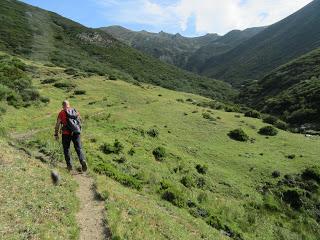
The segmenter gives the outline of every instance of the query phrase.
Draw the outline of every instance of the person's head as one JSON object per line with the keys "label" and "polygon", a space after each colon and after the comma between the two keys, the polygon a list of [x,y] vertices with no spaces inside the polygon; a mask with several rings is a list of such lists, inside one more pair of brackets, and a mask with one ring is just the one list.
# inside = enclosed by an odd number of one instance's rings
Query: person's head
{"label": "person's head", "polygon": [[70,104],[68,100],[64,100],[62,103],[63,110],[64,109],[66,109],[70,107]]}

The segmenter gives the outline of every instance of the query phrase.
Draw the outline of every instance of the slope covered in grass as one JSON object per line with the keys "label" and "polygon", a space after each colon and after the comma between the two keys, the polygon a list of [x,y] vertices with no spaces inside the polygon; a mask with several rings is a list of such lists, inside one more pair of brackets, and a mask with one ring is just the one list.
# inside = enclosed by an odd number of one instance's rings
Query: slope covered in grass
{"label": "slope covered in grass", "polygon": [[199,76],[164,63],[150,56],[148,56],[120,42],[108,34],[100,30],[87,28],[79,24],[53,13],[13,0],[5,0],[0,2],[0,15],[2,18],[2,23],[0,27],[0,49],[6,51],[51,64],[67,67],[76,67],[84,71],[106,76],[110,78],[121,78],[128,81],[134,81],[150,83],[171,89],[192,92],[215,98],[228,100],[233,96],[234,92],[230,86],[220,81]]}
{"label": "slope covered in grass", "polygon": [[[308,137],[279,130],[276,136],[265,136],[258,133],[261,128],[267,125],[260,120],[245,117],[241,114],[204,108],[201,103],[212,101],[192,94],[176,92],[149,85],[135,85],[121,81],[111,81],[99,76],[83,77],[74,77],[65,73],[65,69],[56,67],[45,67],[41,65],[35,65],[34,84],[42,95],[51,99],[47,106],[33,106],[21,109],[8,108],[0,126],[9,132],[19,134],[34,129],[34,134],[21,143],[30,149],[42,149],[46,154],[62,160],[60,150],[53,140],[53,126],[63,99],[68,98],[81,114],[84,121],[83,141],[90,169],[96,177],[96,183],[102,199],[106,199],[107,220],[113,235],[121,239],[141,239],[145,238],[164,239],[316,239],[320,237],[318,208],[319,190],[319,173],[315,170],[305,170],[309,167],[319,166],[318,160],[320,139],[316,137]],[[240,127],[248,137],[242,143],[228,137],[229,132]],[[53,83],[62,81],[73,86],[67,89]],[[81,95],[74,94],[75,90],[81,90]],[[48,79],[56,79],[53,81],[43,81]]]}
{"label": "slope covered in grass", "polygon": [[315,49],[320,46],[320,32],[319,28],[320,22],[320,0],[315,0],[297,12],[282,20],[270,26],[263,31],[226,53],[212,58],[208,60],[202,69],[202,73],[208,76],[215,77],[219,79],[223,79],[239,87],[245,80],[260,79],[267,73],[280,66]]}
{"label": "slope covered in grass", "polygon": [[285,120],[294,124],[313,123],[317,123],[320,116],[320,97],[320,50],[319,48],[293,61],[280,67],[269,74],[260,81],[250,84],[242,89],[241,95],[242,101],[265,112],[280,116]]}
{"label": "slope covered in grass", "polygon": [[2,137],[0,143],[1,152],[0,157],[0,222],[0,239],[78,239],[78,228],[76,222],[75,216],[78,206],[78,201],[75,195],[76,185],[71,176],[65,172],[61,171],[62,182],[59,186],[55,186],[51,183],[50,174],[50,170],[47,165],[8,145]]}

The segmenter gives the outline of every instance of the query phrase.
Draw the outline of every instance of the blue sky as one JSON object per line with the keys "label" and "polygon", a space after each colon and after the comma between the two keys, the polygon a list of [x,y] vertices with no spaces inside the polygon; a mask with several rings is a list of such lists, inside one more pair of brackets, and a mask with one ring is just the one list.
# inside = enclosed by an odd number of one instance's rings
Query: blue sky
{"label": "blue sky", "polygon": [[163,31],[173,33],[179,33],[186,36],[196,36],[208,33],[215,33],[224,34],[233,29],[244,29],[250,27],[270,25],[286,17],[312,1],[310,0],[24,0],[22,1],[57,13],[89,27],[98,27],[114,25],[121,25],[130,29],[137,30],[145,30],[155,32]]}

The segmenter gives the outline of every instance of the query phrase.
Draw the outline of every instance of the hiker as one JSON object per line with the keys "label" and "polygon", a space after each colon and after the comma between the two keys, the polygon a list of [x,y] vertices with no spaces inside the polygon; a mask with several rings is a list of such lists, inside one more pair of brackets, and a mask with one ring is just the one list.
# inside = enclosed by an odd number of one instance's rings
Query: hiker
{"label": "hiker", "polygon": [[87,168],[87,162],[85,161],[85,157],[82,149],[80,136],[81,134],[81,122],[80,115],[75,109],[70,107],[70,101],[64,100],[62,104],[63,109],[60,112],[58,116],[55,128],[55,132],[54,136],[57,141],[59,140],[59,132],[63,133],[62,134],[62,142],[65,160],[67,165],[67,168],[70,172],[73,168],[70,150],[70,145],[71,141],[72,141],[82,167],[82,171],[86,172]]}

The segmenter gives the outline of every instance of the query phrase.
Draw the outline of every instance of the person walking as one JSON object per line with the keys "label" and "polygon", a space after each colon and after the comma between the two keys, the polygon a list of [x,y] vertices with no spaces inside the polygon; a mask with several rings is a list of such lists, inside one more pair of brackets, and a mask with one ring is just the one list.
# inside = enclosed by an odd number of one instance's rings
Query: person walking
{"label": "person walking", "polygon": [[59,133],[62,133],[62,143],[64,154],[65,159],[67,166],[67,168],[70,172],[73,168],[72,161],[70,150],[70,145],[72,141],[82,167],[82,171],[87,171],[87,163],[82,149],[81,138],[81,121],[80,114],[75,109],[70,107],[70,101],[64,100],[62,104],[62,109],[58,115],[55,127],[55,131],[54,135],[56,140],[59,141]]}

